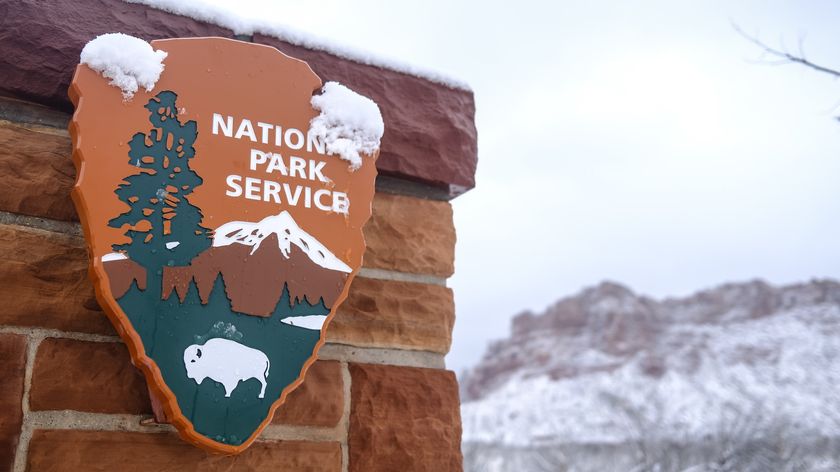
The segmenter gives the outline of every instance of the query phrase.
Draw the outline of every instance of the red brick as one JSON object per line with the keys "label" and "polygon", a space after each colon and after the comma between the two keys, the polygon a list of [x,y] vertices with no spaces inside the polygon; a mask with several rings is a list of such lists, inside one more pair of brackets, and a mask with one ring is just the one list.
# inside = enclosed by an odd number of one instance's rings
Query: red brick
{"label": "red brick", "polygon": [[273,424],[281,424],[326,427],[335,427],[339,422],[343,413],[344,403],[344,386],[341,365],[338,361],[317,361],[308,370],[302,384],[289,394],[286,401],[276,412],[273,420]]}
{"label": "red brick", "polygon": [[0,298],[3,302],[3,308],[0,312],[0,325],[35,326],[80,332],[114,334],[114,330],[96,302],[91,282],[88,277],[88,260],[83,238],[19,226],[0,224]]}
{"label": "red brick", "polygon": [[340,445],[335,442],[270,441],[256,442],[241,454],[234,456],[213,455],[184,442],[174,433],[149,434],[143,433],[104,431],[36,430],[29,445],[28,472],[100,471],[141,472],[223,471],[322,472],[337,472],[341,470],[341,456]]}
{"label": "red brick", "polygon": [[451,289],[436,285],[357,278],[353,282],[348,298],[339,308],[327,332],[328,341],[359,346],[424,350],[445,353],[449,350],[455,316],[453,295]]}
{"label": "red brick", "polygon": [[453,372],[430,369],[358,364],[351,364],[351,408],[348,444],[350,472],[387,471],[411,471],[462,471],[462,456],[460,448],[461,430],[457,381]]}
{"label": "red brick", "polygon": [[71,158],[71,142],[66,132],[48,128],[26,127],[12,123],[0,121],[0,175],[4,176],[3,186],[0,190],[0,210],[61,220],[78,220],[76,212],[70,197],[70,191],[74,183],[75,171]]}
{"label": "red brick", "polygon": [[0,472],[10,471],[13,465],[15,452],[22,423],[22,399],[24,388],[25,369],[27,342],[26,337],[12,334],[0,334],[0,413],[0,455]]}
{"label": "red brick", "polygon": [[413,273],[450,277],[454,272],[455,231],[451,205],[447,202],[436,201],[379,193],[374,197],[372,217],[364,227],[367,249],[364,256],[364,266]]}
{"label": "red brick", "polygon": [[132,365],[125,345],[121,343],[79,341],[67,339],[46,338],[41,342],[36,356],[30,393],[30,409],[35,410],[71,410],[100,413],[151,414],[151,408],[145,380],[140,372]]}

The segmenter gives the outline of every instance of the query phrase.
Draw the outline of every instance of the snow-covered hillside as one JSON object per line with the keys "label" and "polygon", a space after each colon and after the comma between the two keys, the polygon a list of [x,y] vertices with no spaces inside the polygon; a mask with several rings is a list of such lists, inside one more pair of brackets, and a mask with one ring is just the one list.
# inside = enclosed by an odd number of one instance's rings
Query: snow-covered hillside
{"label": "snow-covered hillside", "polygon": [[[561,301],[540,315],[525,313],[514,319],[512,337],[492,344],[479,365],[463,376],[465,402],[462,408],[465,450],[476,444],[510,447],[518,450],[549,445],[578,445],[622,446],[672,442],[697,445],[722,436],[737,436],[742,440],[760,440],[770,433],[810,443],[838,437],[840,428],[840,284],[826,280],[778,288],[758,281],[726,285],[685,298],[660,301],[638,296],[621,286],[608,282]],[[501,456],[498,470],[510,470]]]}

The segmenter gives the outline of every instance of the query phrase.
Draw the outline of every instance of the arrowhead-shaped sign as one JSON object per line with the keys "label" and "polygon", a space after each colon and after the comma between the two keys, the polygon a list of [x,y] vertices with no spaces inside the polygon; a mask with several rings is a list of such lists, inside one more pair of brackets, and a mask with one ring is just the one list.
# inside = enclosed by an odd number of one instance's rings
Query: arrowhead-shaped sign
{"label": "arrowhead-shaped sign", "polygon": [[376,108],[373,103],[333,83],[334,100],[309,66],[270,47],[220,38],[155,40],[151,45],[164,67],[156,82],[136,71],[141,87],[124,87],[131,56],[107,65],[107,47],[77,67],[70,91],[76,110],[71,124],[77,179],[73,195],[88,243],[97,296],[170,420],[185,439],[208,450],[229,454],[242,452],[271,420],[274,412],[303,380],[325,338],[325,331],[360,267],[365,246],[362,229],[371,212],[378,149],[354,137],[353,101]]}

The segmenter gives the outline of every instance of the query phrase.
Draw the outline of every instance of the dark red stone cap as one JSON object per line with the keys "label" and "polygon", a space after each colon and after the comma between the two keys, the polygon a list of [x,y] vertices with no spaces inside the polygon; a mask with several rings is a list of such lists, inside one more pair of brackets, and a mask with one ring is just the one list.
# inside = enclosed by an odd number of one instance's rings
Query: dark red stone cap
{"label": "dark red stone cap", "polygon": [[[255,34],[253,41],[270,45],[289,55],[305,60],[324,81],[337,81],[371,98],[379,104],[385,124],[385,133],[377,166],[381,174],[422,183],[440,190],[451,198],[473,187],[477,158],[477,135],[474,122],[475,104],[472,92],[453,88],[422,78],[349,60],[326,52],[293,45],[273,37]],[[73,109],[66,93],[82,47],[99,34],[119,32],[150,40],[163,38],[209,36],[234,37],[232,30],[140,5],[114,0],[75,0],[71,2],[45,2],[37,0],[20,0],[0,3],[0,95],[22,98],[68,111]]]}

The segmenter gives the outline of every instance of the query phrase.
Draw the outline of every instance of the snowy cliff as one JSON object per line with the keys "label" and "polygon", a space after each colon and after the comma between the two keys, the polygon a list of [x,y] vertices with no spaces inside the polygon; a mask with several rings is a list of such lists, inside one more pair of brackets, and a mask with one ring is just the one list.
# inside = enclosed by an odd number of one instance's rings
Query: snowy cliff
{"label": "snowy cliff", "polygon": [[638,295],[617,284],[605,283],[560,301],[540,315],[525,312],[514,319],[511,337],[491,344],[480,364],[462,376],[464,443],[524,448],[563,444],[596,445],[626,445],[652,442],[698,444],[739,428],[739,437],[783,431],[787,438],[836,438],[840,432],[837,386],[840,380],[840,283],[819,281],[776,288],[760,281],[725,285],[684,298],[658,301]]}

